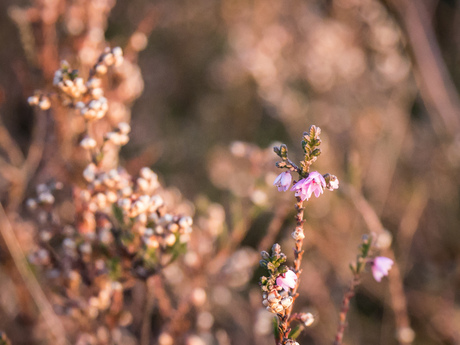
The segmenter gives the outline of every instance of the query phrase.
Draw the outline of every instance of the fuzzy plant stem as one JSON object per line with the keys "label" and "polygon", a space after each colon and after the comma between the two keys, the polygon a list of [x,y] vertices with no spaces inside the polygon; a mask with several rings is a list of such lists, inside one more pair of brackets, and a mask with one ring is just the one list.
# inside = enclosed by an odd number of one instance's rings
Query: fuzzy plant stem
{"label": "fuzzy plant stem", "polygon": [[351,299],[355,294],[355,288],[359,283],[359,275],[355,274],[351,282],[348,291],[344,295],[341,309],[339,317],[339,324],[334,343],[334,345],[341,345],[347,324],[346,320],[349,309]]}
{"label": "fuzzy plant stem", "polygon": [[[299,280],[298,278],[296,284],[292,292],[293,300],[292,305],[287,309],[285,315],[279,319],[280,337],[282,339],[277,339],[277,344],[284,345],[289,336],[290,330],[290,322],[294,319],[290,317],[294,303],[294,302],[298,295],[297,291],[299,284]],[[303,245],[303,236],[299,236],[295,243],[294,254],[294,271],[299,278],[301,273],[301,263],[304,250],[302,249]],[[305,221],[303,218],[304,211],[303,202],[300,197],[296,197],[297,201],[295,205],[295,208],[297,212],[295,217],[296,221],[296,232],[303,234],[303,225]]]}

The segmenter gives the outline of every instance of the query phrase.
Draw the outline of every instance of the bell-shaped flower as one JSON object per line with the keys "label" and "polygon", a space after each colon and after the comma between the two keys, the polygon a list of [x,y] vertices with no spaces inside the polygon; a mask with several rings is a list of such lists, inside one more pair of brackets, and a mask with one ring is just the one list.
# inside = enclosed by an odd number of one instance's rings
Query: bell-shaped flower
{"label": "bell-shaped flower", "polygon": [[383,277],[388,275],[389,271],[393,264],[394,263],[392,259],[385,257],[376,257],[372,262],[372,273],[374,277],[374,279],[378,282],[380,282]]}
{"label": "bell-shaped flower", "polygon": [[339,187],[339,182],[338,178],[334,175],[330,175],[330,179],[328,187],[328,189],[332,191],[332,190],[340,188]]}
{"label": "bell-shaped flower", "polygon": [[290,190],[297,192],[295,194],[296,197],[300,197],[302,201],[308,200],[313,193],[317,197],[324,192],[323,190],[326,186],[326,182],[323,176],[319,172],[313,171],[315,172],[310,172],[307,178],[302,179],[295,184]]}
{"label": "bell-shaped flower", "polygon": [[291,270],[288,270],[288,271],[278,276],[276,280],[276,285],[282,288],[288,292],[290,287],[292,289],[296,287],[297,276],[295,272]]}
{"label": "bell-shaped flower", "polygon": [[274,184],[274,185],[278,187],[278,191],[284,191],[284,192],[288,190],[291,184],[292,178],[292,177],[289,171],[286,171],[282,173],[275,179]]}

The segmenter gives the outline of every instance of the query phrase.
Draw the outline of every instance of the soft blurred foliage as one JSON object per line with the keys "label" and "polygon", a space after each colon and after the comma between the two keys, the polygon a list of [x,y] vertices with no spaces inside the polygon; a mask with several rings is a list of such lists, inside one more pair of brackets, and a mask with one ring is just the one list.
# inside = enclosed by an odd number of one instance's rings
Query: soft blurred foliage
{"label": "soft blurred foliage", "polygon": [[[300,344],[331,344],[335,334],[341,299],[351,277],[348,264],[354,260],[362,234],[373,232],[392,242],[390,251],[399,264],[399,272],[378,284],[365,274],[351,307],[345,341],[350,344],[411,344],[413,328],[416,344],[460,344],[460,301],[460,106],[456,84],[460,82],[459,58],[460,6],[455,0],[259,0],[131,1],[39,0],[35,2],[4,0],[0,2],[0,144],[0,197],[24,253],[30,251],[35,233],[34,221],[24,207],[24,200],[32,194],[37,184],[55,178],[65,184],[78,183],[84,158],[68,148],[78,142],[78,122],[44,112],[34,113],[25,100],[37,89],[50,88],[59,60],[66,59],[85,73],[103,48],[104,35],[109,45],[121,45],[134,67],[125,73],[134,81],[112,98],[131,106],[131,142],[122,150],[121,159],[130,172],[145,164],[158,173],[165,185],[176,188],[195,205],[195,236],[185,257],[164,272],[167,293],[185,296],[194,303],[185,308],[185,302],[172,300],[172,305],[162,305],[161,292],[155,296],[151,343],[157,343],[163,324],[174,319],[169,331],[181,334],[176,343],[199,344],[272,344],[271,315],[263,310],[258,284],[258,251],[269,249],[276,239],[287,254],[293,245],[290,235],[294,226],[293,192],[279,193],[272,185],[277,173],[272,145],[277,142],[287,143],[292,157],[301,158],[300,139],[312,123],[322,128],[322,155],[312,169],[335,174],[340,179],[340,190],[307,202],[304,268],[295,309],[312,312],[318,320],[299,337]],[[15,344],[39,344],[45,328],[2,239],[0,249],[0,327]],[[142,323],[143,287],[134,287],[131,294],[133,323],[125,332],[138,336]],[[61,210],[65,217],[72,218],[68,203]],[[25,11],[30,5],[47,10]],[[99,30],[86,31],[91,24]]]}

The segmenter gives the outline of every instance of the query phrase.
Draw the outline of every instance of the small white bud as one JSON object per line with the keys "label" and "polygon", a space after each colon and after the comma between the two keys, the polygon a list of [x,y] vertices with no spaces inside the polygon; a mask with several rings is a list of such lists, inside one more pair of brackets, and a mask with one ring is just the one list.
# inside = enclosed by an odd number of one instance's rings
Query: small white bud
{"label": "small white bud", "polygon": [[35,199],[34,199],[31,198],[26,201],[26,206],[31,210],[35,210],[37,207],[37,203]]}
{"label": "small white bud", "polygon": [[115,57],[119,57],[123,56],[123,52],[121,48],[120,47],[116,47],[112,49],[112,53]]}
{"label": "small white bud", "polygon": [[79,246],[79,249],[82,254],[84,254],[88,255],[92,253],[92,247],[90,243],[86,242]]}
{"label": "small white bud", "polygon": [[287,309],[288,308],[292,305],[293,300],[292,297],[288,296],[288,297],[283,298],[281,301],[282,306]]}
{"label": "small white bud", "polygon": [[305,238],[305,236],[303,230],[299,229],[296,228],[292,233],[291,235],[293,238],[293,239],[297,241],[297,240],[301,240]]}
{"label": "small white bud", "polygon": [[101,63],[98,63],[95,68],[96,73],[100,75],[103,75],[107,73],[107,66]]}
{"label": "small white bud", "polygon": [[168,234],[165,238],[165,242],[167,246],[173,246],[175,244],[176,240],[176,236],[172,233]]}
{"label": "small white bud", "polygon": [[178,223],[181,228],[185,228],[190,227],[193,223],[193,221],[191,217],[186,216],[186,217],[181,217]]}
{"label": "small white bud", "polygon": [[126,134],[127,134],[131,131],[131,127],[128,123],[124,122],[120,122],[118,125],[118,127],[121,133]]}
{"label": "small white bud", "polygon": [[39,97],[37,96],[30,96],[29,98],[28,96],[28,101],[29,105],[34,106],[32,105],[37,105],[39,101]]}
{"label": "small white bud", "polygon": [[112,191],[108,191],[107,193],[106,191],[107,200],[111,203],[115,203],[117,201],[118,197],[116,193]]}
{"label": "small white bud", "polygon": [[151,169],[147,167],[144,167],[140,169],[139,175],[143,178],[147,180],[151,179],[154,174],[155,176],[155,174]]}
{"label": "small white bud", "polygon": [[103,96],[103,92],[102,88],[95,88],[91,90],[91,95],[96,99],[98,99],[102,97]]}
{"label": "small white bud", "polygon": [[45,192],[40,194],[39,193],[38,199],[40,203],[49,204],[53,204],[55,200],[54,196],[49,192]]}
{"label": "small white bud", "polygon": [[109,53],[105,55],[104,54],[103,61],[107,66],[110,66],[114,64],[115,63],[115,59],[113,54],[111,53]]}
{"label": "small white bud", "polygon": [[142,178],[138,178],[136,182],[138,187],[140,191],[144,192],[148,191],[150,185],[148,181],[146,179]]}
{"label": "small white bud", "polygon": [[96,166],[94,163],[90,163],[85,169],[83,172],[83,176],[86,181],[88,182],[92,182],[95,180],[96,174]]}
{"label": "small white bud", "polygon": [[301,320],[307,327],[312,325],[315,320],[314,317],[311,313],[305,313],[301,315]]}
{"label": "small white bud", "polygon": [[86,137],[80,142],[80,146],[87,150],[93,149],[95,148],[97,144],[95,139],[90,137]]}
{"label": "small white bud", "polygon": [[38,107],[39,106],[41,110],[48,110],[51,106],[50,100],[48,98],[44,98],[38,103]]}

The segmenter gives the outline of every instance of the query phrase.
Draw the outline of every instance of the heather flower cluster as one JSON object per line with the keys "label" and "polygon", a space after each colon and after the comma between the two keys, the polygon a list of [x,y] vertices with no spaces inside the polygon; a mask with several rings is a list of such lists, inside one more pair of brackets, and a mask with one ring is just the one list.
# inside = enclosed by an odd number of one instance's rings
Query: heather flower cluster
{"label": "heather flower cluster", "polygon": [[309,168],[311,164],[316,161],[321,152],[318,147],[322,141],[318,138],[321,132],[320,127],[312,126],[309,133],[305,132],[302,142],[302,146],[304,150],[305,156],[299,167],[289,160],[286,146],[275,147],[275,153],[282,158],[282,161],[277,163],[277,168],[285,168],[289,170],[283,172],[275,179],[274,184],[278,189],[278,191],[285,191],[289,190],[292,180],[291,172],[297,172],[300,178],[292,187],[290,190],[295,192],[295,196],[300,198],[301,201],[308,201],[314,193],[317,198],[323,193],[325,189],[331,190],[338,189],[339,185],[339,181],[335,175],[325,174],[324,176],[316,171],[309,172]]}

